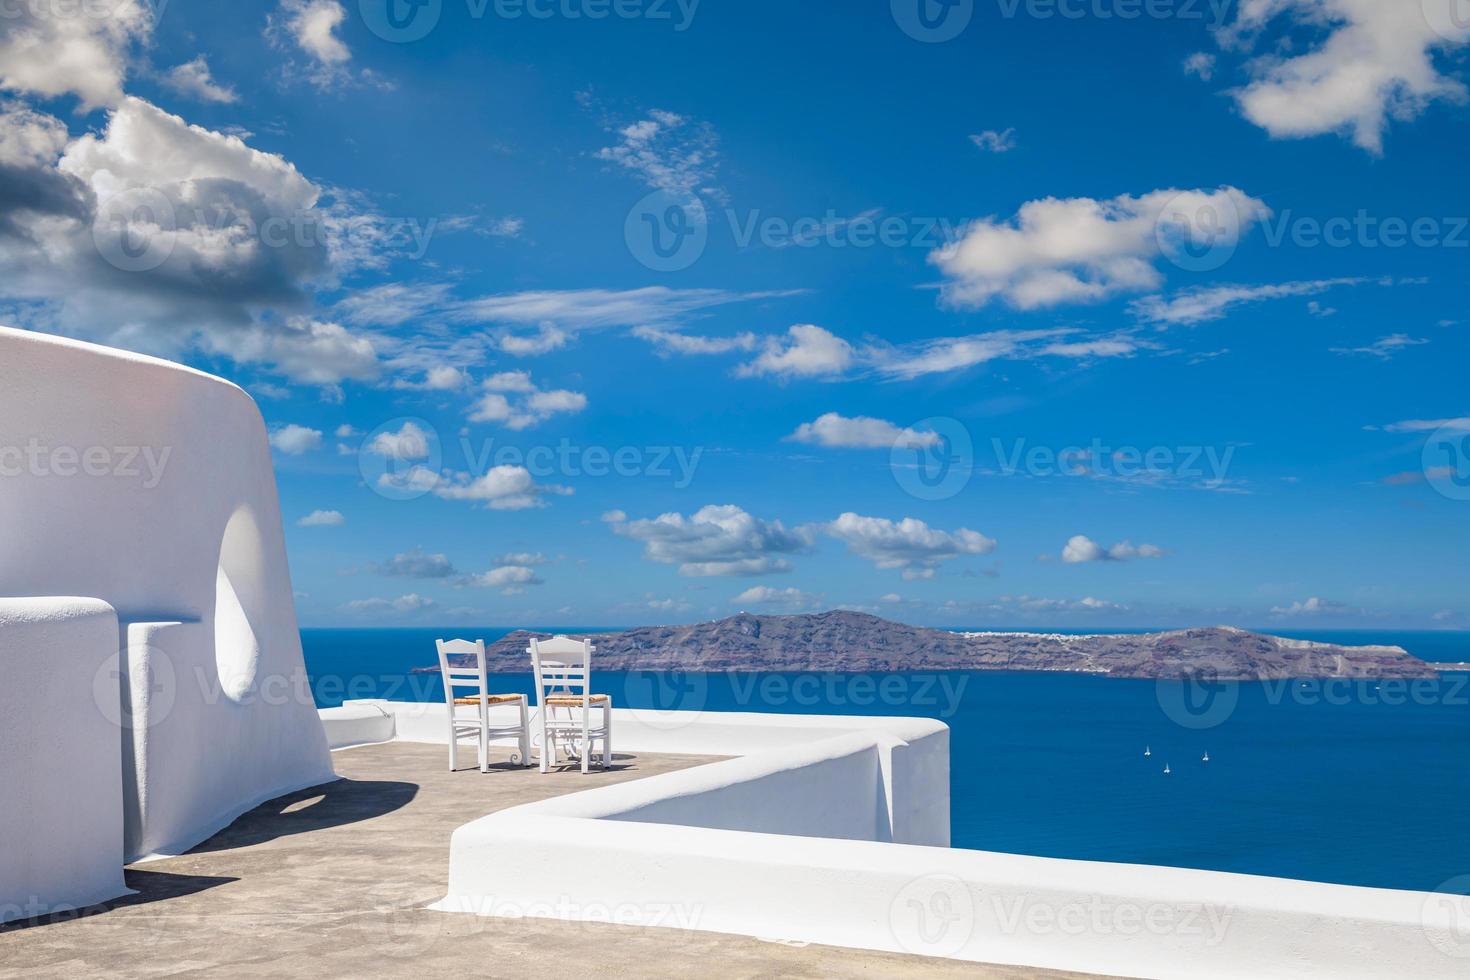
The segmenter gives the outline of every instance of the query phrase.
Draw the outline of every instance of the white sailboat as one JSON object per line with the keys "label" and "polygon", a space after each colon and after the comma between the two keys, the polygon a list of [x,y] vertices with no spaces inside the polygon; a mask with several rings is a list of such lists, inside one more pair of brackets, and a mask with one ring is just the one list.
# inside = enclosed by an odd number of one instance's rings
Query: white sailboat
{"label": "white sailboat", "polygon": [[1167,762],[1162,773],[1166,774],[1166,775],[1171,773],[1171,770]]}
{"label": "white sailboat", "polygon": [[1144,754],[1146,758],[1151,756],[1151,750],[1149,746],[1146,746]]}
{"label": "white sailboat", "polygon": [[1202,762],[1208,763],[1210,761],[1210,757],[1208,751],[1205,752],[1202,758]]}

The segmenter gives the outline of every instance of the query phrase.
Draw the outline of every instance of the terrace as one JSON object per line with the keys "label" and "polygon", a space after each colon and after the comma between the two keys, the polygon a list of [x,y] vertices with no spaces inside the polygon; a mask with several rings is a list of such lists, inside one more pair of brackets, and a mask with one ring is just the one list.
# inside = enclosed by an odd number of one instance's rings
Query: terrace
{"label": "terrace", "polygon": [[[329,978],[461,972],[471,964],[489,975],[514,975],[534,971],[550,950],[611,976],[692,975],[718,963],[721,975],[848,976],[983,977],[997,980],[1078,975],[783,942],[702,931],[439,912],[425,908],[446,894],[449,834],[478,816],[595,787],[614,785],[719,761],[717,756],[619,752],[608,772],[556,771],[548,775],[506,765],[500,749],[491,773],[446,771],[442,746],[393,741],[337,751],[332,758],[342,780],[268,801],[185,855],[132,865],[125,874],[138,894],[73,913],[0,927],[1,975],[159,975],[220,970],[232,976],[279,975],[282,960],[310,963],[313,975]],[[697,910],[669,909],[670,916]]]}

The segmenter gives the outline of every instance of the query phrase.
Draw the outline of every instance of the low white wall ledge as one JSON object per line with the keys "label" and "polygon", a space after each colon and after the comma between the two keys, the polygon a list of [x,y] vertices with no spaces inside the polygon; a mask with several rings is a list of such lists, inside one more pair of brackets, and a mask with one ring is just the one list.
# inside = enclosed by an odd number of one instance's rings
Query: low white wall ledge
{"label": "low white wall ledge", "polygon": [[0,922],[66,912],[128,893],[123,877],[123,832],[122,733],[117,712],[121,710],[117,617],[112,607],[99,599],[64,597],[0,598]]}

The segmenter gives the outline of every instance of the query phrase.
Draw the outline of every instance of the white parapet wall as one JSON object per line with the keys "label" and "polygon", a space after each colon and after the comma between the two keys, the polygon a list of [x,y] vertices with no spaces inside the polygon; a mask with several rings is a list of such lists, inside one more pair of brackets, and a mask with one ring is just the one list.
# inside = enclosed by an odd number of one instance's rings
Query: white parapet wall
{"label": "white parapet wall", "polygon": [[118,622],[112,607],[97,599],[53,597],[47,598],[0,598],[0,922],[66,912],[127,893],[123,878],[123,783],[120,765],[123,735],[116,719],[94,709],[94,691],[119,704]]}
{"label": "white parapet wall", "polygon": [[[267,431],[255,403],[237,385],[177,364],[52,336],[0,327],[0,596],[91,596],[116,610],[115,628],[106,646],[117,664],[117,690],[93,694],[90,680],[52,708],[76,719],[114,718],[115,767],[122,781],[122,801],[80,797],[116,823],[128,859],[187,850],[266,798],[334,779],[328,747],[306,680]],[[9,787],[50,769],[47,758],[0,744],[0,786]],[[42,664],[96,655],[58,641],[31,647],[25,655]],[[42,856],[72,844],[60,835],[21,843],[6,832],[5,846],[31,847]],[[0,634],[0,649],[10,656],[10,639]]]}
{"label": "white parapet wall", "polygon": [[[948,848],[948,729],[924,719],[634,711],[620,708],[614,715],[614,750],[730,755],[736,758],[503,810],[464,824],[451,838],[449,891],[435,909],[505,917],[533,916],[682,928],[1020,966],[1150,978],[1464,978],[1469,960],[1459,957],[1452,897],[1183,869],[1052,859]],[[395,739],[446,742],[445,705],[366,701],[393,717]]]}

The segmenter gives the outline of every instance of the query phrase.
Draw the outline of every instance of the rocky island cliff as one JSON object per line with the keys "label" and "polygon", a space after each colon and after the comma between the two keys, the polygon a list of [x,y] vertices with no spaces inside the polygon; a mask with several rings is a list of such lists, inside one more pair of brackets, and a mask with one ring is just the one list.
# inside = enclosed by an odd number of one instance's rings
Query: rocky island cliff
{"label": "rocky island cliff", "polygon": [[[1225,680],[1260,680],[1284,678],[1433,678],[1436,668],[1396,646],[1349,647],[1282,638],[1229,627],[1196,628],[1143,634],[1072,635],[1006,632],[963,633],[904,624],[856,611],[832,611],[805,615],[760,615],[745,613],[719,620],[689,625],[638,627],[619,631],[584,634],[596,642],[596,667],[605,670],[876,672],[940,670],[1052,671],[1090,673],[1127,678],[1168,678],[1206,674]],[[489,645],[487,652],[492,672],[526,671],[528,640],[548,634],[518,630]]]}

